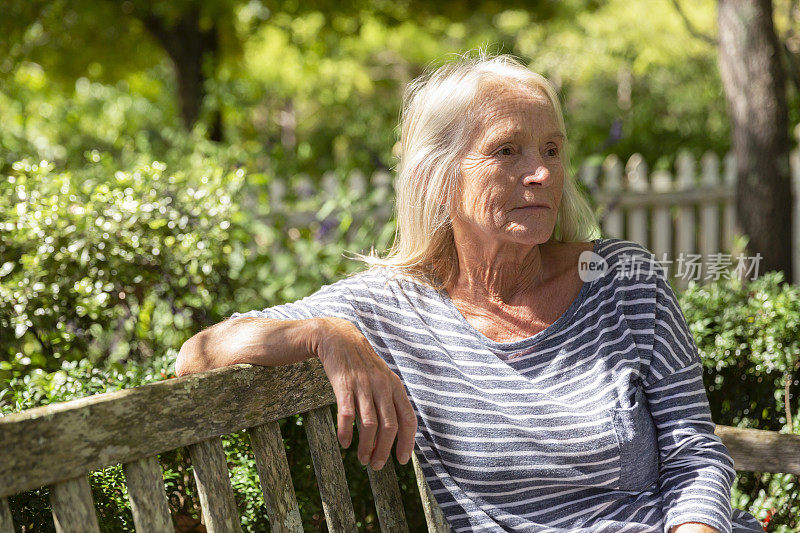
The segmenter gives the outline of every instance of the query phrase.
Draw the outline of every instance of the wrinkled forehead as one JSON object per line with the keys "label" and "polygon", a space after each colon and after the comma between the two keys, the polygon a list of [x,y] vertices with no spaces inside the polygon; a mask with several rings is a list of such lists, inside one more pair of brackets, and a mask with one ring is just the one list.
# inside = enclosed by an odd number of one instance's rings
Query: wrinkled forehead
{"label": "wrinkled forehead", "polygon": [[508,123],[510,118],[516,119],[523,117],[531,120],[527,125],[533,129],[546,128],[550,131],[559,129],[556,114],[550,99],[542,89],[530,86],[518,81],[490,79],[482,82],[479,86],[469,114],[472,125],[471,139],[473,140],[499,128]]}
{"label": "wrinkled forehead", "polygon": [[543,89],[527,84],[524,81],[505,78],[493,77],[486,77],[479,81],[475,94],[475,103],[490,104],[505,99],[534,101],[543,105],[550,105],[550,101]]}

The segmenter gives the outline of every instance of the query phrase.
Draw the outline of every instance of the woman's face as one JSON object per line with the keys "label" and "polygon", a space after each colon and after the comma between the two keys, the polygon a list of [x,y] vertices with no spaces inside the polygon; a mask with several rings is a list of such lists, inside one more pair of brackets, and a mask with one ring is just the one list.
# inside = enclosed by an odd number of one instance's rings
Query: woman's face
{"label": "woman's face", "polygon": [[478,117],[467,153],[461,163],[460,195],[456,203],[458,207],[451,215],[456,242],[466,240],[493,249],[512,243],[530,246],[546,242],[552,235],[561,198],[565,171],[562,156],[564,138],[559,129],[553,108],[543,92],[520,85],[493,83],[483,88],[477,100]]}

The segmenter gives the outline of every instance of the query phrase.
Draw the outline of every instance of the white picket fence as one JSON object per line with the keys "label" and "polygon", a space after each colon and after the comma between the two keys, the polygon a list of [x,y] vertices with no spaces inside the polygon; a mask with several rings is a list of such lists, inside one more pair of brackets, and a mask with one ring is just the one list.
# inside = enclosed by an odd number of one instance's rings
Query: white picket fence
{"label": "white picket fence", "polygon": [[[661,171],[648,172],[648,165],[638,153],[631,156],[625,164],[612,154],[600,165],[582,165],[577,178],[585,184],[596,207],[604,237],[615,237],[635,241],[653,251],[677,287],[685,287],[690,280],[705,282],[727,275],[736,275],[737,262],[746,258],[749,278],[759,267],[758,262],[743,255],[743,250],[736,247],[737,228],[735,222],[735,158],[731,152],[721,160],[715,153],[706,153],[698,163],[687,151],[676,157],[675,172]],[[378,222],[388,221],[392,215],[393,199],[392,176],[383,171],[369,177],[354,172],[343,182],[332,174],[326,174],[317,184],[309,176],[297,176],[288,184],[275,180],[270,187],[270,203],[275,211],[282,211],[295,227],[322,224],[328,215],[320,211],[326,200],[346,190],[359,194],[378,194],[385,200],[378,203],[377,209],[360,212],[356,202],[348,214],[357,221],[368,217]],[[793,222],[794,240],[792,244],[794,280],[800,283],[800,150],[794,150],[790,158],[793,193]]]}
{"label": "white picket fence", "polygon": [[[715,153],[706,153],[698,163],[687,151],[676,157],[676,172],[660,171],[648,172],[647,163],[636,153],[624,164],[615,156],[610,156],[599,166],[582,166],[578,177],[587,187],[596,203],[604,236],[623,238],[640,243],[655,253],[658,259],[666,258],[664,265],[677,286],[686,286],[690,279],[705,282],[733,271],[739,258],[746,259],[752,274],[759,261],[743,255],[743,250],[736,247],[736,238],[739,234],[735,221],[735,191],[736,169],[734,154],[728,153],[721,162]],[[793,277],[800,281],[800,194],[800,151],[794,150],[790,156],[793,196]],[[700,272],[686,272],[686,260],[693,257],[700,261]],[[723,261],[731,261],[727,269],[720,266]]]}

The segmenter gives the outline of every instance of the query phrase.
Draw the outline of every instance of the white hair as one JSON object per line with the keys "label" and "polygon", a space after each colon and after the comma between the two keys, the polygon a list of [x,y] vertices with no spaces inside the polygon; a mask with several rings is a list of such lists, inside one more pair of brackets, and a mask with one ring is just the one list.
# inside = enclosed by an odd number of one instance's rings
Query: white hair
{"label": "white hair", "polygon": [[[532,71],[509,55],[488,56],[481,51],[476,57],[463,56],[424,74],[410,83],[406,88],[401,118],[401,147],[396,182],[396,231],[393,244],[385,256],[355,254],[357,258],[374,267],[391,267],[437,288],[450,285],[458,277],[458,263],[450,216],[457,198],[460,162],[469,146],[470,136],[479,112],[474,103],[482,86],[488,81],[515,84],[519,83],[542,92],[550,102],[555,113],[559,130],[565,137],[563,154],[565,170],[569,168],[565,126],[557,91],[545,77]],[[551,241],[566,242],[587,241],[599,236],[597,221],[591,208],[580,192],[573,178],[567,175],[564,181],[562,196]]]}

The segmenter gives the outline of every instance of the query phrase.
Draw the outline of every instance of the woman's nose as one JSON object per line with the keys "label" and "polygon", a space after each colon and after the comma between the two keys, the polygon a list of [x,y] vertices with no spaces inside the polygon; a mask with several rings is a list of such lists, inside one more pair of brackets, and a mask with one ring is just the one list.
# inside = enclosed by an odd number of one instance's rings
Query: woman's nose
{"label": "woman's nose", "polygon": [[543,161],[541,157],[533,156],[526,158],[523,177],[523,185],[532,185],[544,182],[549,178],[549,170]]}

